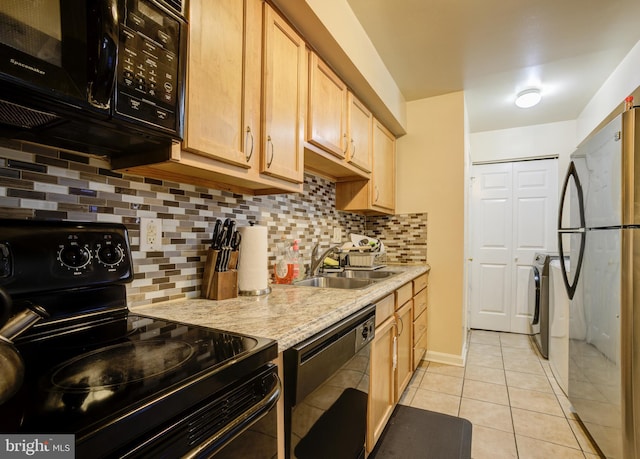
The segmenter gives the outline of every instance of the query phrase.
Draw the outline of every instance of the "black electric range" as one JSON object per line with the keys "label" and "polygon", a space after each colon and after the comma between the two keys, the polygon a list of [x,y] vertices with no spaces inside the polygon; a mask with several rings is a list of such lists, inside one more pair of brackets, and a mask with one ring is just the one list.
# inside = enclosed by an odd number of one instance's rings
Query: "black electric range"
{"label": "black electric range", "polygon": [[127,309],[125,283],[134,278],[127,231],[123,225],[87,223],[0,220],[0,285],[13,298],[13,313],[37,304],[50,315],[14,340],[24,363],[24,380],[17,394],[0,406],[0,433],[75,434],[75,457],[176,457],[188,454],[197,457],[210,457],[250,424],[236,420],[253,421],[271,409],[281,391],[275,366],[270,363],[277,355],[276,342],[269,340],[135,314]]}

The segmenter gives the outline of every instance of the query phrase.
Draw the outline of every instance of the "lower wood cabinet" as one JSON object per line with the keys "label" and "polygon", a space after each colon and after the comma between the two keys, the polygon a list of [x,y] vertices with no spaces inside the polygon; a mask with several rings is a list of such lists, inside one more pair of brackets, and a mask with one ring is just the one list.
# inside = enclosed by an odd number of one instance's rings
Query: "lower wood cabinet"
{"label": "lower wood cabinet", "polygon": [[396,347],[396,368],[394,380],[395,386],[395,393],[394,400],[397,403],[408,385],[413,375],[413,364],[412,360],[413,348],[412,318],[413,300],[410,300],[397,310],[395,314],[396,322],[396,338],[397,342]]}
{"label": "lower wood cabinet", "polygon": [[[414,306],[416,299],[414,295],[414,282],[409,282],[398,289],[393,293],[376,302],[376,322],[375,337],[371,346],[369,396],[366,449],[369,454],[374,448],[402,394],[410,382],[415,368],[416,342],[414,337],[416,326],[414,319]],[[422,302],[420,295],[416,301]]]}
{"label": "lower wood cabinet", "polygon": [[371,344],[370,371],[370,381],[368,407],[368,415],[366,445],[366,451],[371,452],[384,429],[395,407],[395,369],[396,323],[393,315],[376,326],[375,337]]}
{"label": "lower wood cabinet", "polygon": [[427,350],[427,327],[428,323],[427,319],[428,295],[427,285],[428,281],[428,273],[426,273],[413,280],[413,310],[412,314],[413,330],[413,370],[417,369]]}

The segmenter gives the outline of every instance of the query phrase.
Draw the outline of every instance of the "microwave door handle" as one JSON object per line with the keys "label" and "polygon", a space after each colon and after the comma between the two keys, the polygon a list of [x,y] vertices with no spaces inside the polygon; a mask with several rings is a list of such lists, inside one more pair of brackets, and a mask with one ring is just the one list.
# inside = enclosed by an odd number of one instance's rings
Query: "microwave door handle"
{"label": "microwave door handle", "polygon": [[95,66],[91,80],[89,83],[89,102],[94,106],[98,108],[109,108],[115,82],[117,63],[118,39],[118,15],[117,0],[99,0],[94,4],[94,8],[97,18],[96,24],[98,31],[97,37],[98,41],[97,45]]}

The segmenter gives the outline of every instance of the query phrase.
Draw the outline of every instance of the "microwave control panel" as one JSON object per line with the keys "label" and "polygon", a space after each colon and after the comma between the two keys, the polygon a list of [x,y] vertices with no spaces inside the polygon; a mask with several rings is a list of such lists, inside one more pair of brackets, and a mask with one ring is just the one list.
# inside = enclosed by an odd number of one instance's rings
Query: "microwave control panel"
{"label": "microwave control panel", "polygon": [[181,78],[179,60],[182,36],[186,31],[186,24],[154,3],[146,0],[128,0],[126,10],[120,26],[119,60],[117,76],[116,111],[129,117],[172,131],[177,129],[182,103]]}

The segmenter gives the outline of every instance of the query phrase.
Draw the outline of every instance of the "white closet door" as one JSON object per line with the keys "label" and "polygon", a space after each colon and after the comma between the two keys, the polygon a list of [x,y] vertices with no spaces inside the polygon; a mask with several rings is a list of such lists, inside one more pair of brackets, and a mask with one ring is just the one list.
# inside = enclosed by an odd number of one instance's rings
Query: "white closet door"
{"label": "white closet door", "polygon": [[473,166],[472,180],[471,217],[470,229],[472,242],[470,327],[491,330],[527,333],[529,320],[527,290],[534,253],[539,252],[556,252],[555,232],[557,205],[557,160],[538,160]]}
{"label": "white closet door", "polygon": [[472,215],[470,227],[473,253],[471,280],[471,310],[470,327],[475,328],[509,332],[511,319],[511,278],[512,198],[512,164],[503,163],[478,166],[474,166],[473,176],[471,210]]}
{"label": "white closet door", "polygon": [[529,324],[531,317],[528,311],[528,285],[535,253],[540,252],[557,252],[557,238],[556,233],[558,205],[558,183],[557,160],[513,162],[513,244],[512,248],[513,260],[513,275],[512,309],[510,331],[518,333],[529,333]]}

